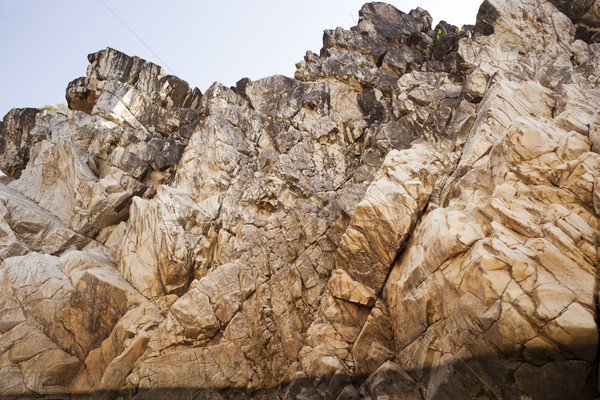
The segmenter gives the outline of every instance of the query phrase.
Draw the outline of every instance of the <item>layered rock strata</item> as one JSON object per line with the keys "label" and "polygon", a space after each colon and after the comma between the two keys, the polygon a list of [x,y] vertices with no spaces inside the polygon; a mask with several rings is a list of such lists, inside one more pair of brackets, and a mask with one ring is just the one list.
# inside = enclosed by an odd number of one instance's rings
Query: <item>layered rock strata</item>
{"label": "layered rock strata", "polygon": [[587,399],[596,397],[598,336],[597,312],[598,216],[600,212],[600,48],[595,31],[600,25],[598,1],[485,0],[474,25],[458,28],[443,22],[433,28],[431,15],[419,7],[407,14],[385,3],[364,4],[357,27],[325,31],[320,55],[308,51],[293,77],[274,76],[255,81],[243,78],[232,89],[215,82],[204,94],[156,65],[109,48],[90,55],[87,76],[75,80],[66,88],[69,111],[54,114],[34,109],[13,109],[0,124],[0,168],[7,176],[0,185],[0,397],[211,398],[357,399],[362,398],[440,399]]}

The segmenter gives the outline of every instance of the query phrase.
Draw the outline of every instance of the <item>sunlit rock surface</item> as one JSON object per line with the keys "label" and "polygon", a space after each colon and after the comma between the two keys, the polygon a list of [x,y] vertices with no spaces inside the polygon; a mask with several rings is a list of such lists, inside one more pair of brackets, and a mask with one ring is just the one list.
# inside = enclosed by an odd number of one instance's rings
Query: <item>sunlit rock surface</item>
{"label": "sunlit rock surface", "polygon": [[597,397],[598,331],[597,316],[598,214],[600,210],[600,10],[599,1],[485,0],[474,25],[459,28],[443,22],[433,28],[431,15],[419,8],[406,13],[384,3],[365,4],[356,27],[325,30],[321,54],[308,52],[293,77],[274,76],[255,81],[243,78],[232,89],[215,82],[204,94],[156,65],[109,48],[90,55],[87,75],[67,85],[69,111],[54,114],[36,109],[13,109],[0,124],[0,168],[6,175],[0,183],[0,398],[259,398],[270,399],[592,399]]}

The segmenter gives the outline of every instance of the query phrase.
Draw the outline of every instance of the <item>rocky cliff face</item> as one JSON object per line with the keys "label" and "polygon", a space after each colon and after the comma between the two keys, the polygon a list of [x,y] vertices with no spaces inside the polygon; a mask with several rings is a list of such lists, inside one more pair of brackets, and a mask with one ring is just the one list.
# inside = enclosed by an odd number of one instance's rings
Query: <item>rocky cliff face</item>
{"label": "rocky cliff face", "polygon": [[156,65],[109,48],[90,55],[87,75],[68,84],[67,98],[71,112],[52,114],[34,109],[13,109],[0,124],[0,169],[9,176],[0,185],[0,397],[190,398],[381,399],[583,399],[596,397],[598,354],[597,283],[600,192],[600,8],[599,1],[485,0],[474,25],[460,29],[442,22],[432,29],[430,15],[420,8],[406,14],[385,3],[366,3],[355,28],[326,30],[320,55],[308,51],[293,79],[277,75],[256,81],[244,79],[231,89],[216,83],[203,94]]}

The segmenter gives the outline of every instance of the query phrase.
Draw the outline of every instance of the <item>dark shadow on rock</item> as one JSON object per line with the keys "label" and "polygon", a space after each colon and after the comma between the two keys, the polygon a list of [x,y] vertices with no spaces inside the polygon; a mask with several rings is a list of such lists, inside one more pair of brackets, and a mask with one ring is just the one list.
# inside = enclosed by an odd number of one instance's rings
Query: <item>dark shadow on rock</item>
{"label": "dark shadow on rock", "polygon": [[342,370],[326,375],[311,377],[302,372],[296,373],[292,380],[284,382],[276,387],[248,389],[244,388],[200,388],[189,382],[190,386],[160,389],[140,389],[128,391],[101,391],[85,394],[54,393],[43,396],[28,395],[12,396],[0,396],[0,400],[13,400],[26,398],[115,400],[176,399],[196,400],[207,399],[253,399],[257,400],[292,399],[323,399],[327,400],[383,398],[402,400],[439,399],[449,400],[472,399],[520,399],[527,395],[532,399],[583,400],[597,398],[597,372],[596,363],[577,360],[551,360],[541,365],[536,365],[516,360],[499,359],[495,353],[467,359],[455,359],[428,369],[408,372],[395,362],[387,361],[370,375],[352,376]]}

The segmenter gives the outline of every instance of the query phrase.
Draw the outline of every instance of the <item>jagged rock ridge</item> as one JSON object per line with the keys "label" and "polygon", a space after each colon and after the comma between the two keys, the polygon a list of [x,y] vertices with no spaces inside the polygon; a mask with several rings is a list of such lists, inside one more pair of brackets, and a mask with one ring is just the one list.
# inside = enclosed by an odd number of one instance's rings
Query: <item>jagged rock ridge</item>
{"label": "jagged rock ridge", "polygon": [[270,398],[537,399],[592,398],[596,397],[598,333],[595,305],[600,174],[600,58],[598,1],[485,0],[474,25],[459,29],[443,22],[432,29],[429,13],[419,8],[406,14],[385,3],[364,4],[357,27],[325,31],[321,54],[307,52],[293,79],[277,75],[256,81],[242,80],[232,89],[216,83],[203,94],[156,65],[109,48],[90,55],[87,75],[68,84],[67,98],[71,112],[54,114],[34,109],[11,110],[0,125],[0,169],[10,177],[0,184],[0,397],[12,397],[201,398],[236,397]]}

